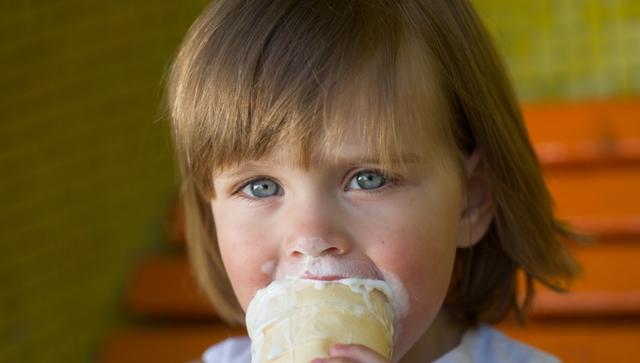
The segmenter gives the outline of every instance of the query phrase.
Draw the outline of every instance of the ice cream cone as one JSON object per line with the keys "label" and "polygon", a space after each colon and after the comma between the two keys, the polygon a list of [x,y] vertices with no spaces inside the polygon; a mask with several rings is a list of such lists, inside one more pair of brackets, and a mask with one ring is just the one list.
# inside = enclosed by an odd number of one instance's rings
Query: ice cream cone
{"label": "ice cream cone", "polygon": [[389,300],[389,288],[384,281],[352,278],[333,281],[324,281],[300,279],[285,279],[274,282],[258,292],[248,307],[246,320],[248,331],[252,341],[252,363],[308,363],[315,358],[329,357],[329,348],[333,343],[354,344],[363,344],[387,358],[391,357],[392,352],[394,328],[394,313]]}

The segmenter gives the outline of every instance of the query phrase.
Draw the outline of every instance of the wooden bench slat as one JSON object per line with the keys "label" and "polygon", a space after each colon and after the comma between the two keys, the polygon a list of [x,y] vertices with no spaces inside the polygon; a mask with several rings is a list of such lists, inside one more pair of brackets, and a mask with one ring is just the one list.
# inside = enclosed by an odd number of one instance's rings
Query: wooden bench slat
{"label": "wooden bench slat", "polygon": [[[612,221],[619,220],[619,225],[628,224],[624,227],[628,230],[634,231],[640,219],[640,193],[638,192],[640,184],[640,167],[636,168],[628,168],[588,169],[577,171],[560,171],[546,172],[544,178],[555,203],[557,215],[562,218],[585,221],[593,223],[599,221]],[[608,226],[615,227],[615,223]]]}
{"label": "wooden bench slat", "polygon": [[581,291],[565,294],[559,294],[547,291],[542,291],[535,298],[531,315],[535,319],[559,317],[565,318],[570,317],[585,317],[589,318],[596,317],[613,317],[636,316],[640,316],[640,291],[622,292],[600,291]]}
{"label": "wooden bench slat", "polygon": [[570,288],[573,291],[592,291],[625,292],[640,291],[640,270],[636,265],[640,259],[640,241],[623,242],[615,241],[600,241],[590,245],[570,245],[572,252],[584,269],[582,275],[578,277]]}
{"label": "wooden bench slat", "polygon": [[640,215],[632,215],[628,216],[616,216],[618,217],[596,216],[568,217],[567,219],[573,227],[580,231],[585,231],[601,240],[614,239],[638,239],[640,236]]}
{"label": "wooden bench slat", "polygon": [[139,327],[118,329],[109,333],[99,353],[99,363],[136,363],[145,362],[162,363],[193,362],[198,360],[206,348],[229,337],[246,335],[246,330],[242,328],[234,328],[223,325],[208,325],[204,326],[192,325],[176,325],[168,327]]}
{"label": "wooden bench slat", "polygon": [[569,288],[570,292],[560,294],[550,290],[540,284],[536,284],[536,296],[533,304],[532,317],[538,318],[549,317],[584,317],[607,316],[640,316],[640,271],[635,264],[640,258],[640,243],[631,243],[612,241],[605,241],[590,245],[571,246],[572,252],[584,270],[582,275],[577,278]]}
{"label": "wooden bench slat", "polygon": [[124,303],[124,309],[133,314],[154,317],[172,317],[210,319],[216,318],[217,314],[204,293],[200,290],[192,273],[185,254],[159,254],[146,257],[136,265],[125,294]]}
{"label": "wooden bench slat", "polygon": [[630,98],[613,100],[532,104],[524,104],[522,108],[528,133],[541,163],[546,167],[551,167],[621,162],[640,162],[640,125],[637,121],[637,115],[640,115],[640,98]]}
{"label": "wooden bench slat", "polygon": [[507,335],[532,345],[555,355],[561,359],[563,363],[594,363],[607,362],[628,363],[637,362],[640,351],[640,320],[636,319],[562,319],[530,321],[524,329],[518,326],[512,321],[508,320],[496,326]]}

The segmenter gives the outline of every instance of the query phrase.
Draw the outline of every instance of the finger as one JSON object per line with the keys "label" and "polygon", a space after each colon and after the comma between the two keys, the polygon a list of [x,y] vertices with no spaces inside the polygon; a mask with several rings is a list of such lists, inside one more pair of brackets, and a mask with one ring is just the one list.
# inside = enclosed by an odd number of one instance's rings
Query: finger
{"label": "finger", "polygon": [[359,344],[334,344],[330,349],[330,353],[331,357],[339,357],[348,358],[355,361],[363,363],[388,363],[387,359],[378,353],[366,346]]}

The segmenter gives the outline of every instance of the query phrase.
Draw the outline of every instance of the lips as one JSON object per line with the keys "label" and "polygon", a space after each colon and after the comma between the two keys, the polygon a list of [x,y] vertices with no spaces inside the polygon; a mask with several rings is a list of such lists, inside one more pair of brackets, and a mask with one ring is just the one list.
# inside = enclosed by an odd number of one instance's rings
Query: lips
{"label": "lips", "polygon": [[307,256],[302,260],[281,261],[276,269],[274,279],[280,279],[286,277],[294,277],[324,281],[332,281],[349,278],[357,278],[383,280],[382,274],[371,262],[362,260],[340,259],[330,256],[315,257]]}
{"label": "lips", "polygon": [[340,280],[346,277],[342,276],[333,275],[325,276],[319,276],[311,274],[306,273],[302,276],[306,279],[316,280],[325,281],[331,281]]}

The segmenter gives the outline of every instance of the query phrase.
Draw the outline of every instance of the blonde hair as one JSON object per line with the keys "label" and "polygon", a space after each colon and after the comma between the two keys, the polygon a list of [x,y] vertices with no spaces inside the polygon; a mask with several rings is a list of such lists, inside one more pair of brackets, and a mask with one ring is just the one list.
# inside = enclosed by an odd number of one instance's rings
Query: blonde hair
{"label": "blonde hair", "polygon": [[[534,279],[556,290],[562,290],[579,269],[561,239],[581,239],[564,222],[554,218],[552,198],[546,188],[524,126],[520,109],[500,58],[478,16],[467,0],[419,0],[389,1],[385,0],[257,1],[219,0],[212,2],[191,26],[169,70],[166,90],[177,162],[181,173],[189,256],[197,279],[223,319],[231,324],[244,324],[244,316],[226,274],[217,244],[210,202],[215,196],[212,179],[216,172],[248,159],[258,159],[280,143],[291,143],[298,151],[300,167],[309,168],[311,144],[326,153],[339,143],[346,127],[357,127],[370,149],[379,156],[384,169],[391,169],[403,143],[414,142],[425,152],[452,154],[461,178],[465,178],[461,161],[475,149],[481,149],[482,162],[493,196],[495,216],[487,234],[473,247],[458,250],[454,274],[445,306],[471,324],[480,321],[497,322],[511,310],[521,317],[532,298]],[[526,277],[525,301],[519,301],[515,274],[520,268]],[[437,145],[424,143],[429,132],[443,141]],[[445,115],[435,113],[441,108]]]}

